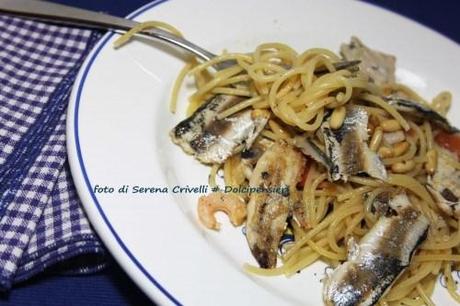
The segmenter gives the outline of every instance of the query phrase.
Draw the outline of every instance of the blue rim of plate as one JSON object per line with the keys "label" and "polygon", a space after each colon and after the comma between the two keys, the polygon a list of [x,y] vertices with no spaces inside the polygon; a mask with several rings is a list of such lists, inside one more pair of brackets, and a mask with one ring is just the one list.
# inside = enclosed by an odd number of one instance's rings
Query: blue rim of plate
{"label": "blue rim of plate", "polygon": [[[76,84],[77,92],[75,100],[74,117],[74,132],[76,151],[82,175],[83,175],[86,187],[94,202],[102,218],[119,245],[131,261],[154,286],[167,297],[170,301],[176,305],[182,305],[179,301],[158,282],[135,257],[122,240],[113,227],[106,215],[92,189],[83,159],[80,144],[78,130],[79,132],[79,110],[81,95],[88,74],[95,60],[98,56],[103,47],[107,44],[108,40],[113,37],[114,33],[107,33],[101,40],[94,51],[88,59],[83,71],[82,76],[78,85]],[[138,16],[148,10],[168,0],[154,0],[128,15],[127,18],[132,19]]]}

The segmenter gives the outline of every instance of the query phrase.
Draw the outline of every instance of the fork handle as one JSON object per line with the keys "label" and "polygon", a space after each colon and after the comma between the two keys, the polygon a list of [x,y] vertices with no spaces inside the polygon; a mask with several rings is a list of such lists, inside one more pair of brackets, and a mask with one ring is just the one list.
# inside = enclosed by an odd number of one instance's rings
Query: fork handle
{"label": "fork handle", "polygon": [[8,14],[18,15],[35,19],[53,22],[56,23],[63,23],[73,25],[85,26],[93,28],[107,29],[109,28],[126,31],[137,25],[137,22],[127,19],[109,15],[102,13],[45,1],[27,0],[0,0],[0,12]]}

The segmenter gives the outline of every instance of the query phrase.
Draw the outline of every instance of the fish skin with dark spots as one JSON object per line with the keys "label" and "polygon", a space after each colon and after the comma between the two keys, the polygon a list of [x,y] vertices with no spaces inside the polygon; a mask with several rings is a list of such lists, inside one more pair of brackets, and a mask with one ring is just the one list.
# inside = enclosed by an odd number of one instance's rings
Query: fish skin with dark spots
{"label": "fish skin with dark spots", "polygon": [[226,95],[217,95],[206,102],[200,107],[189,117],[177,124],[169,134],[174,143],[180,146],[186,153],[194,155],[201,162],[207,164],[221,164],[229,157],[246,149],[249,149],[256,138],[264,128],[270,115],[267,111],[246,109],[239,112],[226,118],[220,119],[216,118],[218,114],[242,101],[241,97]]}
{"label": "fish skin with dark spots", "polygon": [[254,257],[262,268],[272,268],[276,266],[278,245],[287,225],[287,219],[293,209],[297,194],[296,185],[302,175],[306,161],[304,156],[290,145],[284,142],[276,142],[261,156],[256,165],[249,183],[250,187],[277,188],[284,186],[289,186],[289,193],[285,194],[281,194],[272,192],[252,193],[247,208],[247,213],[246,236],[249,246]]}

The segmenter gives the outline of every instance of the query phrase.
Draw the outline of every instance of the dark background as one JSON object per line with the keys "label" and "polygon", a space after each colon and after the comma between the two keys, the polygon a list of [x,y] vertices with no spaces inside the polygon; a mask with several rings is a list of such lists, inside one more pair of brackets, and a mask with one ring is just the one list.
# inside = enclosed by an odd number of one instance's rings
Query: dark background
{"label": "dark background", "polygon": [[[42,305],[46,306],[99,305],[153,305],[141,291],[137,288],[114,261],[105,272],[90,276],[59,276],[47,275],[38,277],[14,288],[10,294],[0,295],[0,305]],[[367,2],[383,7],[415,20],[427,26],[460,43],[460,1],[408,0],[384,0],[380,1],[368,0]],[[116,15],[124,16],[139,7],[149,2],[148,0],[52,0],[60,3],[105,12]],[[453,67],[458,70],[460,67]]]}

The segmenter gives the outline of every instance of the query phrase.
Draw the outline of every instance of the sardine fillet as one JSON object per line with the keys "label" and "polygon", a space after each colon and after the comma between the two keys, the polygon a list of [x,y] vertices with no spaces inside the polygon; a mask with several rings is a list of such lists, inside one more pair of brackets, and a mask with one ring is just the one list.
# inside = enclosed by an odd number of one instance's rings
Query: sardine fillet
{"label": "sardine fillet", "polygon": [[340,51],[346,60],[360,60],[361,62],[359,65],[360,70],[369,76],[371,82],[378,84],[376,85],[390,84],[395,82],[395,68],[396,58],[393,56],[367,48],[357,37],[352,37],[350,44],[342,44]]}
{"label": "sardine fillet", "polygon": [[456,133],[460,132],[460,130],[454,126],[450,124],[448,120],[442,115],[428,106],[420,103],[401,98],[395,97],[389,97],[383,98],[390,104],[394,107],[400,112],[410,115],[421,120],[428,120],[435,125],[436,125],[450,133]]}
{"label": "sardine fillet", "polygon": [[376,304],[380,298],[409,264],[413,253],[420,244],[426,237],[429,225],[428,219],[412,207],[406,195],[401,194],[394,197],[389,203],[392,210],[391,216],[382,216],[373,227],[361,240],[358,246],[352,247],[346,262],[336,268],[333,273],[326,281],[323,294],[323,298],[326,305],[352,306],[357,305],[364,306]]}
{"label": "sardine fillet", "polygon": [[333,181],[342,180],[347,181],[349,176],[361,173],[365,173],[372,177],[384,180],[388,176],[384,165],[376,153],[370,150],[367,144],[368,134],[367,136],[368,117],[368,113],[363,107],[359,106],[349,105],[347,107],[346,116],[342,125],[339,129],[335,130],[330,128],[328,121],[325,121],[321,126],[325,142],[326,154],[329,160],[326,164],[328,168],[330,179]]}
{"label": "sardine fillet", "polygon": [[454,154],[447,150],[442,148],[438,148],[438,154],[436,171],[433,175],[428,177],[427,187],[428,189],[434,197],[439,208],[446,214],[451,216],[460,217],[460,171],[454,168],[449,161],[449,159],[456,161],[457,157]]}
{"label": "sardine fillet", "polygon": [[285,193],[273,192],[255,192],[251,194],[247,209],[247,218],[246,235],[249,246],[254,257],[262,268],[272,268],[276,266],[276,259],[278,246],[282,235],[286,226],[286,221],[290,211],[290,194],[296,192],[295,187],[305,166],[305,160],[302,154],[284,142],[280,142],[272,145],[260,158],[253,172],[250,182],[250,187],[275,188],[283,188],[290,191]]}
{"label": "sardine fillet", "polygon": [[221,119],[217,119],[217,114],[242,101],[241,97],[225,95],[217,95],[195,111],[190,117],[177,124],[170,133],[172,141],[181,147],[187,154],[192,154],[200,161],[207,164],[222,163],[232,155],[250,147],[256,138],[263,129],[268,120],[270,114],[266,111],[249,109],[241,111],[229,117]]}

